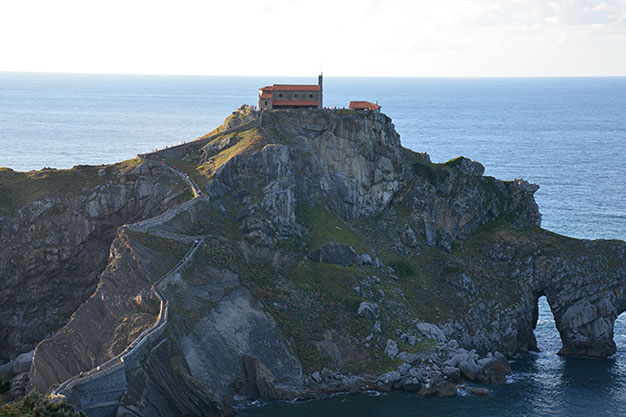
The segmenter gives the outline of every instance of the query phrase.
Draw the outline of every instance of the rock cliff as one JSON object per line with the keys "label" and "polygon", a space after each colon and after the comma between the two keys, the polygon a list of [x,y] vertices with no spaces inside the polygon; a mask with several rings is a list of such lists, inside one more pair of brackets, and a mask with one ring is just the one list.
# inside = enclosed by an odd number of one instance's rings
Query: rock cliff
{"label": "rock cliff", "polygon": [[107,167],[76,167],[71,170],[47,170],[23,173],[0,168],[0,297],[4,300],[0,309],[0,360],[14,359],[20,352],[32,350],[39,341],[52,334],[66,322],[71,314],[92,294],[98,282],[98,276],[105,268],[110,245],[118,226],[153,216],[179,203],[185,190],[183,183],[166,169],[131,161]]}
{"label": "rock cliff", "polygon": [[[93,210],[93,223],[104,225],[91,254],[92,264],[72,258],[86,283],[71,300],[46,300],[64,284],[38,290],[28,286],[20,295],[26,299],[64,305],[65,319],[52,320],[46,313],[32,317],[60,330],[37,346],[31,372],[33,384],[42,392],[81,370],[86,371],[123,351],[139,333],[153,325],[159,313],[154,284],[181,258],[192,242],[200,246],[190,261],[158,284],[169,306],[164,331],[148,336],[142,348],[125,356],[121,371],[99,377],[97,373],[62,395],[98,410],[98,402],[79,398],[115,379],[119,415],[225,415],[252,399],[308,397],[338,391],[406,389],[425,395],[454,395],[459,381],[502,382],[510,369],[505,357],[536,349],[537,297],[547,296],[563,341],[562,355],[603,358],[615,352],[613,321],[626,307],[626,243],[615,241],[579,241],[540,229],[541,217],[533,196],[538,187],[522,180],[502,181],[484,176],[481,164],[461,157],[440,165],[432,163],[427,154],[404,149],[390,119],[383,114],[333,110],[255,112],[243,107],[211,134],[190,143],[143,156],[131,182],[118,174],[117,181],[132,187],[125,195],[138,195],[138,180],[152,185],[147,197],[122,199],[113,221],[106,210]],[[74,234],[74,220],[63,217],[39,227],[39,252],[56,249],[55,226]],[[2,284],[9,295],[17,298],[17,281],[31,282],[26,258],[21,269],[3,269]],[[203,191],[191,201],[181,204],[187,185],[175,179],[173,171],[188,178]],[[9,215],[2,222],[2,239],[17,239],[6,225],[18,222],[19,216]],[[59,266],[29,257],[34,272]],[[19,353],[33,346],[23,342],[5,347],[5,351]],[[14,255],[27,244],[10,243]],[[79,205],[87,217],[90,198]],[[136,223],[174,206],[164,215]],[[103,261],[109,244],[111,249],[106,268]],[[31,337],[39,341],[49,333],[41,332]],[[111,204],[107,198],[99,197],[101,204]],[[64,281],[77,285],[68,274]],[[30,220],[23,218],[24,232]]]}

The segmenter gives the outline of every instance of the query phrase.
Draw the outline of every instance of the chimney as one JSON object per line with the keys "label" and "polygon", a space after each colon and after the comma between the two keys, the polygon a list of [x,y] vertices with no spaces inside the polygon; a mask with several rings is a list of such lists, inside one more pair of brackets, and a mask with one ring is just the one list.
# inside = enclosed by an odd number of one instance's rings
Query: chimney
{"label": "chimney", "polygon": [[321,74],[318,77],[318,84],[320,88],[320,92],[318,104],[318,109],[323,109],[323,73],[319,73]]}

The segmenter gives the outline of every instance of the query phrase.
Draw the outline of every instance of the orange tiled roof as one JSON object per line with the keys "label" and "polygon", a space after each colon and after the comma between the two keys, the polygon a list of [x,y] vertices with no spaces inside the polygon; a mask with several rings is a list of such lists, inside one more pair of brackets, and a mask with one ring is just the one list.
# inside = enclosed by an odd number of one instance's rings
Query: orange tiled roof
{"label": "orange tiled roof", "polygon": [[318,106],[318,101],[316,100],[274,100],[272,104],[273,104],[273,107],[280,106]]}
{"label": "orange tiled roof", "polygon": [[350,109],[361,110],[368,110],[372,111],[377,110],[381,108],[381,106],[370,102],[368,101],[350,101],[349,106]]}
{"label": "orange tiled roof", "polygon": [[260,96],[261,99],[271,99],[272,97],[272,92],[270,91],[262,90],[262,94]]}
{"label": "orange tiled roof", "polygon": [[318,85],[291,85],[275,84],[272,86],[272,90],[289,91],[320,91],[321,87]]}

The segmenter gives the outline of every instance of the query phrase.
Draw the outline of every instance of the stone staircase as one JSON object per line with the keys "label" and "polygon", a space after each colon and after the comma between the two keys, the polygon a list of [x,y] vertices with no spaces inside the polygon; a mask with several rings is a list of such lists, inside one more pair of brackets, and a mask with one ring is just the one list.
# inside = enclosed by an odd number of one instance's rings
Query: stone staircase
{"label": "stone staircase", "polygon": [[51,397],[55,399],[65,398],[72,404],[83,411],[90,417],[110,417],[115,415],[119,406],[119,401],[127,389],[126,372],[125,364],[140,354],[150,341],[157,340],[167,325],[169,308],[167,300],[164,296],[161,287],[173,276],[180,273],[188,266],[205,239],[201,238],[196,240],[180,262],[153,285],[161,304],[161,309],[156,323],[149,329],[145,331],[136,339],[121,353],[95,368],[85,373],[73,377],[64,382],[52,392]]}

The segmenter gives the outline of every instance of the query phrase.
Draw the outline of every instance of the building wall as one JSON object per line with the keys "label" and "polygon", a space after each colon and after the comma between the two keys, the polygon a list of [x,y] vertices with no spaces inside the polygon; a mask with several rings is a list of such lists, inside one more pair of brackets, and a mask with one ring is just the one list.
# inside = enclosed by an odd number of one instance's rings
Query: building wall
{"label": "building wall", "polygon": [[288,91],[274,90],[273,93],[273,100],[315,100],[320,101],[320,92],[316,91],[291,91],[293,90]]}
{"label": "building wall", "polygon": [[278,90],[274,89],[272,93],[272,99],[261,99],[262,91],[259,91],[258,106],[258,110],[266,110],[273,109],[273,100],[315,100],[319,102],[317,108],[322,108],[322,91],[310,91]]}
{"label": "building wall", "polygon": [[259,110],[263,110],[272,109],[272,99],[261,99],[261,95],[262,93],[263,92],[259,91],[258,108]]}

